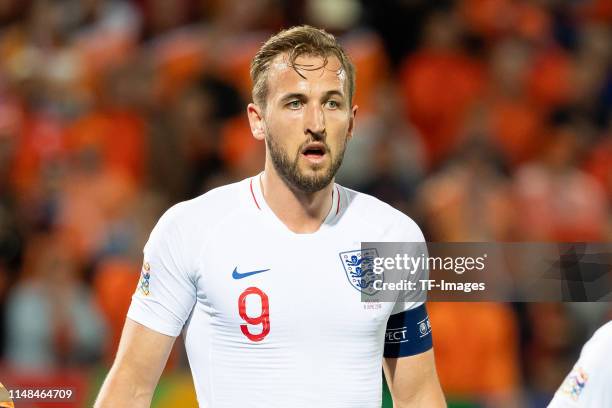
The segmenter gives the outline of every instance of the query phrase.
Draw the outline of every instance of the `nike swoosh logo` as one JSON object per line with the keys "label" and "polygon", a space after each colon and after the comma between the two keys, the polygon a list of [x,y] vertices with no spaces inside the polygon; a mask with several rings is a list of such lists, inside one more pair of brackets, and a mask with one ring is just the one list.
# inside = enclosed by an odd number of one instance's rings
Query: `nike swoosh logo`
{"label": "nike swoosh logo", "polygon": [[241,273],[238,272],[237,267],[234,268],[232,275],[233,279],[240,279],[256,274],[264,272],[271,270],[269,269],[259,270]]}

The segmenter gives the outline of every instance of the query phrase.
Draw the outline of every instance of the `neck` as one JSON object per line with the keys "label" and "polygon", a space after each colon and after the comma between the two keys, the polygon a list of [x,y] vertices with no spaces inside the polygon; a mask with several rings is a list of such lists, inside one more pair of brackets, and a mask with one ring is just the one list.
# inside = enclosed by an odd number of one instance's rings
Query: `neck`
{"label": "neck", "polygon": [[261,179],[262,186],[262,192],[268,206],[281,221],[292,231],[296,233],[312,233],[318,230],[329,212],[332,204],[332,200],[333,182],[321,190],[313,193],[308,193],[289,187],[282,179],[275,170],[271,164],[266,163],[265,171]]}

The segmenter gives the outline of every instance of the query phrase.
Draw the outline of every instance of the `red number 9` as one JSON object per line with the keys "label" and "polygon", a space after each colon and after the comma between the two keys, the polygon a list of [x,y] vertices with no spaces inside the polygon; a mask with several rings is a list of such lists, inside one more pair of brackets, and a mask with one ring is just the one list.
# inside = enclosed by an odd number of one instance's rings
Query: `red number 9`
{"label": "red number 9", "polygon": [[[262,325],[262,333],[254,334],[250,332],[247,325],[245,324],[240,325],[241,330],[244,335],[252,341],[257,342],[262,340],[270,333],[269,308],[268,296],[258,288],[254,287],[250,287],[244,290],[239,297],[238,302],[239,314],[241,318],[251,325]],[[246,298],[250,295],[256,295],[260,297],[261,303],[261,313],[259,316],[251,317],[246,314]]]}

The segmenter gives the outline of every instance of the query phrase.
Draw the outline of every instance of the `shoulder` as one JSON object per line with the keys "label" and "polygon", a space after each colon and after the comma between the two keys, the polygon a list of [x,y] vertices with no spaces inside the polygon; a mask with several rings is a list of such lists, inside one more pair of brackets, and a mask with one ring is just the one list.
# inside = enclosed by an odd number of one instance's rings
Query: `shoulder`
{"label": "shoulder", "polygon": [[176,247],[181,247],[186,251],[190,249],[195,249],[210,236],[212,231],[226,220],[238,219],[237,214],[250,209],[249,202],[250,197],[249,186],[250,178],[241,181],[216,188],[190,200],[177,203],[171,207],[162,215],[153,229],[146,246],[151,246],[157,243],[174,242]]}
{"label": "shoulder", "polygon": [[606,355],[612,353],[612,321],[609,321],[597,330],[585,345],[582,353],[595,353],[600,357],[606,353]]}
{"label": "shoulder", "polygon": [[159,220],[158,225],[164,226],[168,225],[172,225],[176,228],[183,229],[191,229],[205,224],[209,229],[211,223],[217,222],[221,219],[238,211],[244,209],[249,208],[247,204],[249,199],[249,178],[238,182],[218,187],[192,199],[175,204],[166,211]]}
{"label": "shoulder", "polygon": [[203,245],[215,236],[215,230],[226,220],[239,220],[237,213],[249,210],[249,178],[239,182],[216,188],[191,200],[180,202],[172,206],[162,215],[153,229],[144,247],[144,254],[150,258],[157,257],[165,258],[167,262],[179,262],[187,272],[195,269],[192,263],[196,259]]}
{"label": "shoulder", "polygon": [[609,387],[612,376],[612,369],[606,357],[612,353],[612,320],[598,329],[584,346],[578,360],[557,391],[549,407],[606,406],[611,406],[604,401],[612,402],[612,394]]}
{"label": "shoulder", "polygon": [[423,233],[417,224],[412,218],[388,204],[373,196],[344,187],[338,186],[341,190],[345,203],[346,208],[345,215],[351,222],[359,223],[361,225],[366,225],[380,232],[386,240],[395,241],[418,242],[424,241]]}
{"label": "shoulder", "polygon": [[580,367],[588,374],[598,373],[598,377],[604,376],[609,379],[612,379],[612,368],[607,362],[605,356],[612,354],[612,320],[599,328],[585,344],[582,349],[576,366]]}

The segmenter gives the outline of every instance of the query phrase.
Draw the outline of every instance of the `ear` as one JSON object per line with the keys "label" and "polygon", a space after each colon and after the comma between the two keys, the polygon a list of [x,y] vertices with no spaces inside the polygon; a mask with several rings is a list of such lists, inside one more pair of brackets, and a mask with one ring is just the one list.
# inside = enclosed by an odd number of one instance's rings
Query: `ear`
{"label": "ear", "polygon": [[355,118],[357,113],[358,107],[357,105],[354,105],[351,110],[350,115],[349,122],[349,126],[347,132],[347,141],[348,141],[352,138],[355,124]]}
{"label": "ear", "polygon": [[260,140],[265,140],[265,123],[262,109],[258,106],[253,103],[249,103],[247,107],[247,113],[249,121],[252,134],[255,139]]}

